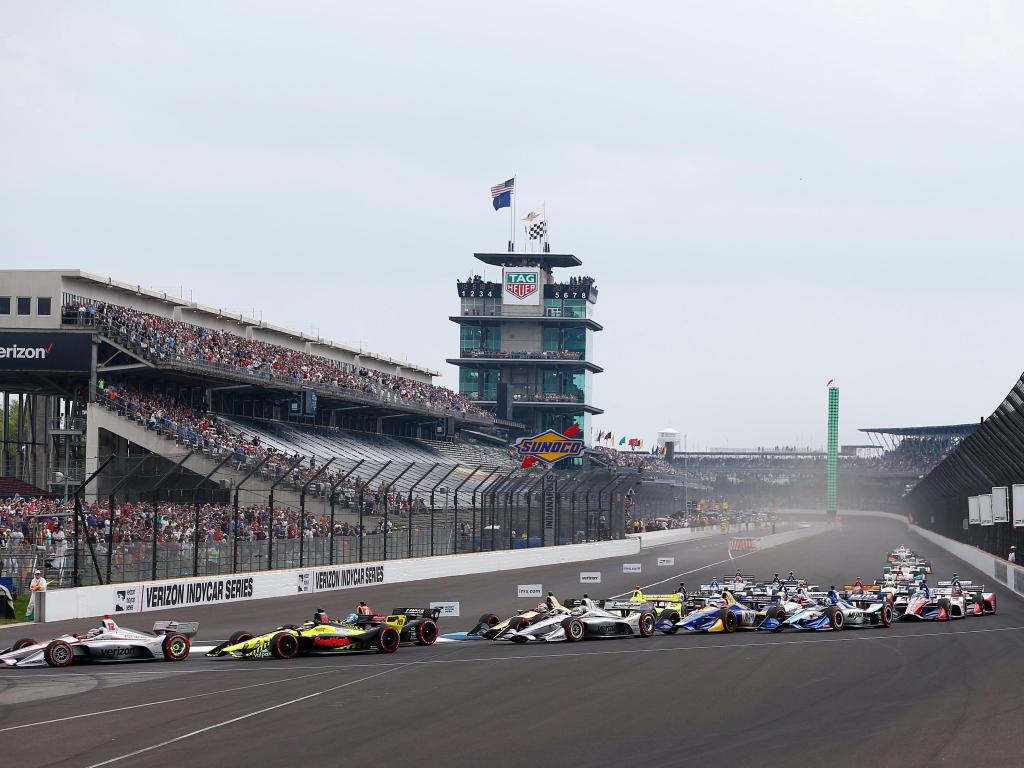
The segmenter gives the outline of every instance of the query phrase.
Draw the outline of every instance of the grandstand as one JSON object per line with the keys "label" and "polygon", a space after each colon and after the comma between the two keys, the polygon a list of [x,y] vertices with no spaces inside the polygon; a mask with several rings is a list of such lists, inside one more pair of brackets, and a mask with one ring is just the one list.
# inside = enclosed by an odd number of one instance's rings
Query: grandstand
{"label": "grandstand", "polygon": [[[594,466],[558,480],[541,467],[523,471],[508,449],[509,434],[523,425],[494,416],[468,397],[434,384],[434,370],[117,281],[74,270],[0,270],[0,280],[16,311],[0,318],[0,383],[5,417],[0,428],[0,492],[11,499],[0,506],[0,524],[25,532],[19,561],[22,581],[33,567],[43,567],[57,584],[110,582],[188,574],[216,573],[590,540],[623,535],[624,493],[639,482],[635,473],[621,478],[614,467]],[[556,528],[541,530],[542,497],[554,496]],[[73,541],[70,555],[60,554]]]}

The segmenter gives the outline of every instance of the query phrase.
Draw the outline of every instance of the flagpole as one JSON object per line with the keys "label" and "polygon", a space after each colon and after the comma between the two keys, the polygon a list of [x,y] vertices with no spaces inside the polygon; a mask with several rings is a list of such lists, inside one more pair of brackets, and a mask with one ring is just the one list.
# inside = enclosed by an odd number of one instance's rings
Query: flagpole
{"label": "flagpole", "polygon": [[510,220],[510,252],[514,252],[515,235],[514,234],[515,210],[516,186],[515,188],[516,176],[512,176],[513,182],[511,193],[511,203],[510,210],[511,208]]}

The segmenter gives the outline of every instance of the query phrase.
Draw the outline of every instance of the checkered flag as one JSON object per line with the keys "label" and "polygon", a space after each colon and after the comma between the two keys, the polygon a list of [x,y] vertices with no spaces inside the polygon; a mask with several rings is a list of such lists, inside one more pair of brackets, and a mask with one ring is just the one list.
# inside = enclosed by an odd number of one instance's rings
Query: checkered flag
{"label": "checkered flag", "polygon": [[546,222],[541,220],[531,224],[528,228],[528,235],[530,240],[538,240],[543,239],[546,235],[547,230],[546,226]]}

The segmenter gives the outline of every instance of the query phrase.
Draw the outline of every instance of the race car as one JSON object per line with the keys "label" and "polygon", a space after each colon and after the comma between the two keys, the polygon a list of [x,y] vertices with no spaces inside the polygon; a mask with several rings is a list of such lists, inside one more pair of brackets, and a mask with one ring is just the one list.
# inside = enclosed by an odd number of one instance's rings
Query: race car
{"label": "race car", "polygon": [[776,631],[781,627],[780,615],[785,620],[785,614],[780,606],[772,605],[762,609],[750,607],[739,601],[726,589],[719,598],[706,598],[704,606],[684,616],[677,626],[692,632],[723,632],[730,633],[740,629],[756,629]]}
{"label": "race car", "polygon": [[605,600],[595,601],[584,595],[583,599],[567,601],[568,613],[555,612],[530,624],[509,632],[503,637],[517,643],[526,643],[532,641],[556,642],[561,641],[574,642],[590,638],[629,637],[649,637],[655,633],[657,624],[653,605],[628,601]]}
{"label": "race car", "polygon": [[67,667],[74,663],[87,662],[111,662],[143,660],[183,661],[189,657],[190,640],[200,628],[198,622],[156,621],[151,632],[147,632],[120,627],[107,615],[97,627],[80,634],[63,635],[46,642],[37,642],[31,639],[21,639],[9,648],[0,651],[0,664],[5,667],[34,667],[47,665],[53,667]]}
{"label": "race car", "polygon": [[755,576],[751,574],[742,574],[737,571],[734,575],[724,576],[720,579],[713,579],[711,583],[700,585],[700,592],[708,594],[721,594],[724,590],[728,590],[734,594],[740,594],[756,585],[757,581]]}
{"label": "race car", "polygon": [[905,609],[898,618],[902,620],[934,620],[939,621],[991,614],[996,613],[996,600],[994,592],[984,592],[984,585],[975,588],[971,581],[954,582],[950,581],[939,581],[936,589],[927,594],[921,589],[908,597]]}
{"label": "race car", "polygon": [[444,637],[448,640],[497,639],[507,639],[507,635],[521,628],[554,614],[567,615],[569,610],[559,602],[552,592],[548,592],[546,599],[532,609],[520,611],[507,619],[503,620],[493,613],[483,614],[476,625],[467,632],[446,633]]}
{"label": "race car", "polygon": [[685,588],[685,582],[680,582],[677,593],[657,594],[644,593],[639,585],[635,587],[629,601],[634,603],[647,604],[655,610],[658,630],[668,634],[674,634],[679,630],[677,625],[681,618],[692,610],[694,605],[687,595]]}
{"label": "race car", "polygon": [[[301,655],[328,655],[360,651],[395,652],[405,639],[417,645],[431,645],[437,640],[436,609],[407,609],[387,615],[362,615],[352,614],[343,620],[331,620],[322,609],[318,609],[312,619],[300,625],[285,625],[258,636],[244,630],[233,633],[228,640],[214,647],[205,655],[213,657],[231,656],[237,658],[268,658],[289,659]],[[411,610],[411,617],[406,612]]]}
{"label": "race car", "polygon": [[831,601],[827,598],[821,602],[792,615],[783,622],[783,628],[793,628],[812,631],[841,630],[847,628],[868,628],[872,627],[887,628],[891,626],[894,616],[893,609],[888,596],[880,593],[868,592],[851,594],[845,593]]}

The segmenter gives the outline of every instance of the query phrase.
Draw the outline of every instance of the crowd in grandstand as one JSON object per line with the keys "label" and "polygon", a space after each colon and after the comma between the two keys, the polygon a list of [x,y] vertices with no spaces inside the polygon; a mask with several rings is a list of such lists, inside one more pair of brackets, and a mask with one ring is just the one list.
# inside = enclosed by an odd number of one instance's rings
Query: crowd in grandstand
{"label": "crowd in grandstand", "polygon": [[583,359],[583,353],[578,351],[564,350],[532,351],[505,351],[494,349],[485,349],[463,348],[462,353],[463,357],[472,358],[517,359],[569,360],[579,360]]}
{"label": "crowd in grandstand", "polygon": [[260,376],[304,383],[316,387],[332,387],[363,396],[391,398],[410,403],[462,413],[485,414],[483,410],[452,390],[363,367],[358,367],[268,343],[244,338],[235,334],[171,320],[127,307],[88,300],[63,308],[65,320],[97,325],[108,333],[120,338],[151,359],[200,363],[219,365]]}

